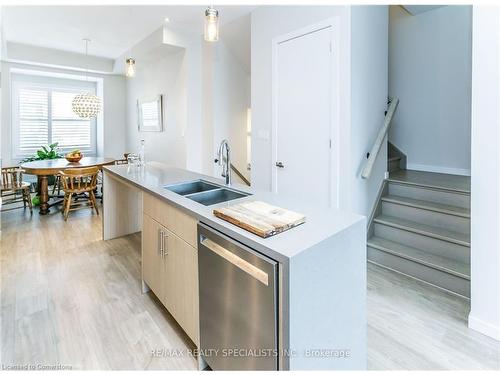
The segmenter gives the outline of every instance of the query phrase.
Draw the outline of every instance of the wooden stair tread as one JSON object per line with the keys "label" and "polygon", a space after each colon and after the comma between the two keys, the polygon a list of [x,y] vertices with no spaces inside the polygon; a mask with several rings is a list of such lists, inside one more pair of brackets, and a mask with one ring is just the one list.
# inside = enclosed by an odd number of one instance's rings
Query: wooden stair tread
{"label": "wooden stair tread", "polygon": [[394,203],[412,207],[443,213],[462,217],[466,218],[470,218],[470,209],[449,205],[428,201],[393,195],[388,195],[381,198],[382,201]]}
{"label": "wooden stair tread", "polygon": [[470,177],[464,176],[430,172],[407,170],[398,170],[390,173],[388,181],[393,182],[443,190],[447,190],[466,194],[470,194]]}
{"label": "wooden stair tread", "polygon": [[470,239],[468,234],[461,233],[437,227],[423,224],[408,220],[385,215],[380,215],[374,218],[375,223],[386,225],[415,233],[458,244],[464,246],[470,247]]}
{"label": "wooden stair tread", "polygon": [[393,157],[389,157],[388,159],[389,163],[391,161],[401,160],[401,157],[399,156],[391,156]]}
{"label": "wooden stair tread", "polygon": [[450,259],[431,254],[419,249],[411,247],[379,237],[373,236],[368,240],[367,246],[377,249],[424,265],[465,279],[470,280],[470,265]]}

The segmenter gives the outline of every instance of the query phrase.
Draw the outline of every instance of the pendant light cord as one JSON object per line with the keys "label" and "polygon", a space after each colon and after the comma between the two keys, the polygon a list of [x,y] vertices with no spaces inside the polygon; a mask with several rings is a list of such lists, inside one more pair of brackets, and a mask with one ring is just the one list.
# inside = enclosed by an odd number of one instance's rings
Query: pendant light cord
{"label": "pendant light cord", "polygon": [[86,64],[85,63],[86,71],[86,82],[88,82],[88,72],[89,68],[88,63],[88,44],[90,40],[86,38],[84,39],[85,43],[85,48]]}

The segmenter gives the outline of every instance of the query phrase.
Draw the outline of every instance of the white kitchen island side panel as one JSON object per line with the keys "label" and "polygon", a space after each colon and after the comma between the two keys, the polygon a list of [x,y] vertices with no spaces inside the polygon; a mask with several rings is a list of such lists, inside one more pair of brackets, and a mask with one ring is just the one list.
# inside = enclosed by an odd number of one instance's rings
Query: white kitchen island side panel
{"label": "white kitchen island side panel", "polygon": [[365,370],[367,365],[366,268],[366,220],[360,220],[341,232],[290,259],[289,337],[292,354],[290,358],[290,370]]}

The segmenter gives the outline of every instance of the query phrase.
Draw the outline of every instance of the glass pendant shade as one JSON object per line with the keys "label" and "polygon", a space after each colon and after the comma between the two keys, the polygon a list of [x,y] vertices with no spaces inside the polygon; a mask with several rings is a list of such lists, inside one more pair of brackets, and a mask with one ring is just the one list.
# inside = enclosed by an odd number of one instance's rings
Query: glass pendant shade
{"label": "glass pendant shade", "polygon": [[101,102],[100,98],[93,94],[89,92],[84,92],[75,96],[72,102],[72,109],[75,114],[82,118],[87,119],[93,118],[97,116],[101,109]]}
{"label": "glass pendant shade", "polygon": [[135,59],[131,58],[127,58],[126,61],[126,76],[131,78],[135,76]]}
{"label": "glass pendant shade", "polygon": [[206,9],[205,14],[205,20],[204,37],[205,41],[209,42],[213,42],[218,41],[219,37],[219,22],[218,11],[212,7]]}

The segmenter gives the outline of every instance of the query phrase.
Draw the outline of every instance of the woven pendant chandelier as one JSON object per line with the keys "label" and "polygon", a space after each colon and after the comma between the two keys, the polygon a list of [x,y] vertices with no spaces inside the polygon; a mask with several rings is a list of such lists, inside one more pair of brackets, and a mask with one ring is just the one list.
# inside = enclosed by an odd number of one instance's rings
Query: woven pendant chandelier
{"label": "woven pendant chandelier", "polygon": [[[90,92],[82,92],[74,97],[72,101],[72,109],[75,114],[82,118],[87,119],[95,118],[99,113],[101,109],[101,101],[99,97]],[[88,39],[84,39],[85,45],[85,52],[86,58],[88,55],[88,43],[91,41]],[[86,79],[88,82],[88,67],[86,70]]]}

